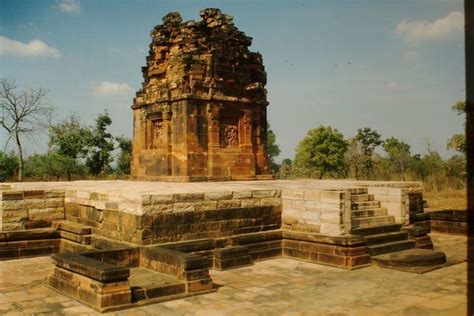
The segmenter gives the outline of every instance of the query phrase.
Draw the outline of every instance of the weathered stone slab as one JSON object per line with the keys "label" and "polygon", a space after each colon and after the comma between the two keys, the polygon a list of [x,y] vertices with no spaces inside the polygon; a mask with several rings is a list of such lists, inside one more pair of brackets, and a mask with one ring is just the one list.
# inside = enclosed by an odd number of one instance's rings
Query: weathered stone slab
{"label": "weathered stone slab", "polygon": [[64,269],[86,276],[90,278],[104,283],[120,281],[126,281],[130,274],[129,268],[117,265],[114,265],[89,258],[77,253],[66,253],[62,254],[56,254],[52,256],[55,265]]}
{"label": "weathered stone slab", "polygon": [[69,232],[80,235],[87,235],[91,234],[92,230],[92,228],[87,226],[82,225],[69,222],[56,222],[53,227],[57,229],[63,230]]}

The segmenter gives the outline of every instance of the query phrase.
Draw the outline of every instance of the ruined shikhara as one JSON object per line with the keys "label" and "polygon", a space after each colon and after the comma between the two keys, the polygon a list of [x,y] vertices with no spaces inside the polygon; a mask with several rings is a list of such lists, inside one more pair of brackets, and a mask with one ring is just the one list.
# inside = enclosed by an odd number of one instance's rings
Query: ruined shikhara
{"label": "ruined shikhara", "polygon": [[[165,16],[163,25],[154,28],[147,65],[143,70],[145,80],[133,103],[134,126],[132,176],[141,180],[164,180],[172,182],[130,181],[91,181],[3,184],[0,191],[0,260],[52,254],[55,270],[47,279],[48,286],[102,312],[215,291],[209,269],[228,269],[249,265],[256,261],[283,256],[347,269],[362,268],[373,263],[424,272],[445,263],[445,254],[422,249],[432,249],[429,221],[423,211],[422,186],[416,182],[397,182],[330,180],[271,180],[265,151],[266,135],[266,118],[265,75],[260,54],[249,52],[250,39],[233,27],[232,18],[215,9],[201,11],[202,21],[181,23],[181,17],[175,13]],[[209,180],[255,180],[214,182]]]}
{"label": "ruined shikhara", "polygon": [[163,18],[163,24],[155,27],[151,33],[152,40],[146,64],[142,69],[144,80],[142,87],[137,93],[132,107],[134,121],[132,171],[133,178],[143,180],[186,181],[272,179],[265,150],[267,125],[266,116],[266,75],[260,54],[248,50],[252,39],[241,32],[233,25],[232,18],[216,9],[206,9],[201,11],[202,20],[182,23],[179,13],[171,13]]}

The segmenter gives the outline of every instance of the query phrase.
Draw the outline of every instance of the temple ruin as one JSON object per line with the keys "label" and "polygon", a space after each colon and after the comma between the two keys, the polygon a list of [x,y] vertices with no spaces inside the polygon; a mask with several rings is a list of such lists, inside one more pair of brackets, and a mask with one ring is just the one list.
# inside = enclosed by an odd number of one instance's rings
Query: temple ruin
{"label": "temple ruin", "polygon": [[54,269],[45,282],[50,288],[103,312],[125,309],[219,290],[213,282],[211,269],[223,270],[251,265],[255,261],[284,257],[351,270],[375,264],[382,267],[420,273],[443,267],[446,261],[445,253],[434,251],[430,235],[430,216],[423,211],[422,183],[416,182],[313,180],[232,181],[188,183],[192,181],[227,180],[267,180],[271,178],[265,153],[266,117],[265,75],[260,54],[249,52],[250,39],[233,27],[232,18],[214,8],[201,11],[202,21],[182,23],[180,15],[172,12],[164,17],[163,24],[154,28],[147,65],[143,70],[145,80],[134,101],[134,140],[132,174],[135,179],[181,181],[186,183],[150,181],[86,181],[1,184],[0,189],[0,260],[52,255]]}
{"label": "temple ruin", "polygon": [[266,75],[260,54],[249,51],[252,39],[236,28],[232,22],[233,18],[217,9],[205,9],[200,12],[202,20],[183,22],[178,12],[167,14],[163,19],[163,24],[155,27],[150,34],[152,39],[146,65],[142,69],[144,80],[142,87],[136,94],[132,108],[134,121],[132,175],[137,180],[200,181],[272,179],[265,150],[267,125],[266,114],[267,105],[265,85]]}

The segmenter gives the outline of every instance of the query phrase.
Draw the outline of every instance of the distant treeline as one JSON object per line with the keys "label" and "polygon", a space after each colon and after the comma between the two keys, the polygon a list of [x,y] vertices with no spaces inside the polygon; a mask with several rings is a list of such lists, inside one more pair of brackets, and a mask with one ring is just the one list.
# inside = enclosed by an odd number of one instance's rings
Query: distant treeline
{"label": "distant treeline", "polygon": [[[0,152],[0,181],[13,180],[49,181],[87,179],[126,178],[130,173],[130,163],[132,147],[131,139],[123,136],[116,137],[107,132],[112,120],[107,112],[99,114],[92,126],[84,125],[75,115],[58,123],[52,123],[51,119],[54,109],[47,100],[46,90],[27,88],[19,91],[14,80],[2,78],[0,82],[0,126],[16,146],[16,152]],[[358,129],[353,137],[346,139],[336,128],[329,126],[320,126],[308,131],[306,136],[299,142],[293,159],[284,159],[281,164],[276,164],[275,159],[280,153],[275,133],[268,126],[267,141],[267,152],[272,170],[277,177],[282,179],[308,177],[313,178],[346,178],[376,180],[412,180],[423,181],[427,190],[441,190],[447,187],[460,188],[465,186],[466,172],[465,159],[466,143],[465,134],[454,134],[447,142],[447,147],[459,152],[448,159],[442,159],[439,153],[428,145],[425,154],[411,154],[410,145],[394,137],[383,138],[377,131],[367,127]],[[49,136],[49,145],[47,153],[24,157],[23,138],[30,138],[46,129]],[[451,107],[459,115],[465,115],[465,102],[458,102]]]}
{"label": "distant treeline", "polygon": [[[424,182],[425,188],[430,191],[442,190],[448,187],[458,189],[465,187],[466,173],[466,161],[465,156],[466,144],[465,135],[461,134],[453,135],[447,142],[447,148],[458,152],[448,159],[444,159],[427,143],[426,154],[411,154],[410,145],[394,137],[383,138],[377,131],[367,127],[358,129],[354,136],[347,139],[336,129],[330,126],[321,126],[307,132],[306,136],[299,142],[293,159],[284,159],[281,164],[274,163],[274,159],[281,152],[275,142],[276,137],[273,132],[269,130],[269,155],[274,174],[279,178],[284,179],[305,177],[310,178],[351,178],[361,180],[381,180],[420,181]],[[458,102],[451,108],[460,115],[465,114],[465,102]]]}
{"label": "distant treeline", "polygon": [[[116,138],[106,130],[112,123],[109,114],[106,112],[98,115],[93,126],[84,126],[76,116],[71,116],[66,120],[50,126],[48,130],[49,136],[49,147],[47,153],[30,155],[24,162],[24,173],[23,180],[32,181],[50,181],[104,178],[123,178],[130,173],[130,162],[132,143],[130,139],[122,136]],[[19,169],[19,156],[13,152],[7,153],[0,151],[0,181],[16,180]]]}

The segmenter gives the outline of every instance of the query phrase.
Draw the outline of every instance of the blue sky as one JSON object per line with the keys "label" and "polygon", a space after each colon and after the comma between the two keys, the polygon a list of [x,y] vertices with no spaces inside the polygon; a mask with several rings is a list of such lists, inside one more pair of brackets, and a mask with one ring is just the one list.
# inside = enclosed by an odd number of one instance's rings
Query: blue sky
{"label": "blue sky", "polygon": [[[112,133],[132,136],[132,100],[142,81],[141,72],[150,42],[149,32],[169,11],[179,11],[185,20],[199,19],[199,10],[208,7],[216,7],[233,16],[237,27],[253,38],[252,50],[262,52],[268,77],[268,118],[282,151],[279,159],[293,158],[296,145],[309,129],[323,124],[334,126],[347,137],[353,136],[359,127],[370,127],[380,132],[383,137],[395,136],[409,143],[414,153],[424,153],[428,142],[446,157],[453,153],[446,150],[446,141],[451,135],[462,131],[462,119],[449,109],[453,103],[465,99],[463,20],[462,0],[394,1],[246,1],[193,1],[107,0],[18,1],[2,0],[0,4],[0,76],[16,80],[19,86],[43,87],[49,91],[48,96],[57,109],[57,121],[76,113],[85,123],[91,124],[98,113],[108,109],[113,121]],[[34,143],[28,142],[27,153],[46,152],[46,138],[38,137]],[[5,143],[5,135],[0,134],[0,147]]]}

